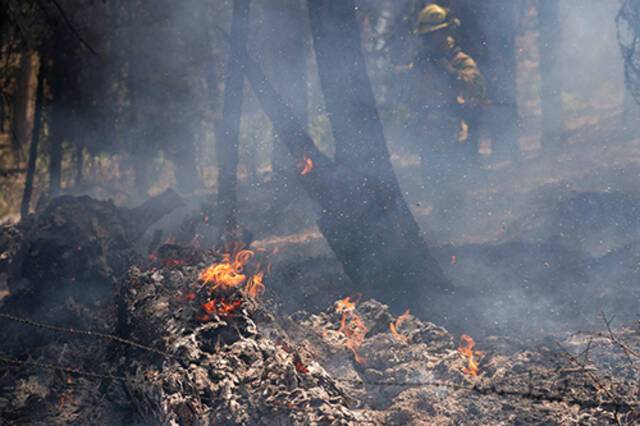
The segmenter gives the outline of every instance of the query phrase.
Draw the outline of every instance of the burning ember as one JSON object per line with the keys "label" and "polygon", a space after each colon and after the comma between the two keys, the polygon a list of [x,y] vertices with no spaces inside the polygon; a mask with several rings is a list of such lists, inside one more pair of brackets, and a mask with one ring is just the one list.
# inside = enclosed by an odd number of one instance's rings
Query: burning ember
{"label": "burning ember", "polygon": [[353,352],[356,362],[361,365],[365,363],[365,359],[360,356],[357,351],[362,344],[368,330],[355,308],[357,302],[353,302],[349,296],[336,303],[336,312],[342,314],[339,331],[346,337],[345,346]]}
{"label": "burning ember", "polygon": [[397,342],[404,344],[408,344],[409,340],[407,336],[402,335],[397,331],[401,324],[409,318],[410,314],[410,310],[406,310],[403,314],[398,317],[395,322],[390,323],[389,326],[392,335]]}
{"label": "burning ember", "polygon": [[457,350],[462,355],[468,360],[468,366],[464,368],[463,372],[471,376],[477,376],[479,369],[478,361],[476,357],[481,356],[483,352],[473,351],[475,344],[473,338],[467,335],[462,335],[460,340],[460,345]]}
{"label": "burning ember", "polygon": [[221,317],[227,317],[232,315],[242,304],[241,300],[236,300],[232,302],[227,302],[223,299],[213,299],[208,302],[201,305],[206,314],[197,318],[200,321],[208,321],[212,315],[217,315]]}
{"label": "burning ember", "polygon": [[301,177],[309,173],[313,170],[314,164],[311,158],[304,154],[303,157],[303,161],[300,163],[299,168],[301,169],[300,173]]}

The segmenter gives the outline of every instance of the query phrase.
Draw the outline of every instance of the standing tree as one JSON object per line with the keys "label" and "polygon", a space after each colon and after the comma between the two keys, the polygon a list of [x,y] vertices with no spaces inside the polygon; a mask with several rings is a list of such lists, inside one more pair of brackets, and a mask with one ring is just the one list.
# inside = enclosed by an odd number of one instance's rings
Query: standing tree
{"label": "standing tree", "polygon": [[[304,3],[296,0],[280,0],[276,2],[269,2],[269,18],[268,39],[273,60],[270,69],[274,87],[291,108],[299,122],[306,128],[308,119],[307,70],[307,43],[306,20]],[[272,167],[276,176],[290,176],[293,162],[281,138],[276,134],[274,138],[272,157]]]}
{"label": "standing tree", "polygon": [[41,63],[39,68],[38,75],[35,108],[33,128],[31,132],[31,140],[29,150],[28,165],[20,211],[21,219],[25,219],[29,212],[29,208],[33,190],[33,182],[34,178],[39,145],[41,134],[42,120],[44,97],[44,86],[45,64]]}
{"label": "standing tree", "polygon": [[319,227],[352,281],[366,294],[386,301],[396,310],[410,308],[420,316],[435,315],[431,297],[451,287],[436,261],[430,254],[418,227],[403,197],[392,167],[364,63],[353,1],[344,0],[308,1],[309,12],[322,87],[336,142],[336,158],[333,162],[321,153],[296,119],[292,111],[267,82],[257,65],[246,56],[247,74],[255,93],[293,157],[301,164],[299,178],[308,193],[320,206]]}
{"label": "standing tree", "polygon": [[237,171],[239,159],[239,134],[244,82],[244,67],[239,52],[245,51],[247,42],[250,5],[250,0],[234,0],[229,57],[229,64],[227,68],[225,82],[222,120],[218,128],[216,140],[218,155],[219,176],[218,181],[218,205],[221,210],[226,234],[233,234],[237,227]]}
{"label": "standing tree", "polygon": [[520,2],[516,0],[506,2],[498,0],[488,0],[481,2],[470,0],[451,1],[451,7],[462,22],[461,29],[461,45],[477,62],[486,82],[488,103],[483,113],[482,123],[476,123],[483,127],[483,131],[493,142],[492,150],[507,157],[517,150],[518,126],[519,117],[518,113],[516,80],[517,74],[516,47],[517,25],[517,13]]}
{"label": "standing tree", "polygon": [[538,37],[539,65],[541,81],[541,91],[540,95],[542,112],[542,145],[549,144],[553,145],[563,139],[564,133],[562,94],[562,75],[560,71],[558,61],[560,57],[558,49],[562,32],[560,24],[558,0],[538,0]]}
{"label": "standing tree", "polygon": [[618,34],[618,39],[624,63],[624,72],[626,89],[625,96],[625,113],[632,109],[632,103],[634,99],[636,103],[640,104],[640,0],[625,0],[616,18]]}

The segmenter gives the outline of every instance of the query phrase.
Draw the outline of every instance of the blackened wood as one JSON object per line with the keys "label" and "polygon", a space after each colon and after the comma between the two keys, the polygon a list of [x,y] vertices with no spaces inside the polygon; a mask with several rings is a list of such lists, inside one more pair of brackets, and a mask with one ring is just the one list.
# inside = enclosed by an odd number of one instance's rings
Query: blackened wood
{"label": "blackened wood", "polygon": [[34,126],[32,130],[27,172],[21,206],[21,218],[23,219],[28,215],[30,202],[33,189],[33,181],[36,167],[36,163],[40,138],[42,119],[42,115],[44,92],[44,73],[43,68],[44,64],[41,64],[41,68],[39,72],[38,85],[36,96],[36,100],[34,122]]}
{"label": "blackened wood", "polygon": [[243,65],[238,52],[246,48],[248,33],[250,0],[235,0],[234,5],[232,22],[229,61],[225,83],[224,95],[223,116],[217,132],[216,144],[218,155],[219,176],[218,181],[218,204],[221,210],[226,232],[233,232],[237,224],[237,170],[239,159],[239,141],[240,123],[244,81],[244,74]]}

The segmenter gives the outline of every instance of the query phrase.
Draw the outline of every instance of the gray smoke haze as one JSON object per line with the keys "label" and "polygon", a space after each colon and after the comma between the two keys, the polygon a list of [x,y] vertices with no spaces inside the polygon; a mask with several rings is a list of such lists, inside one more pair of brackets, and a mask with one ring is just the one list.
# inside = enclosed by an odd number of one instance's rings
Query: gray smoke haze
{"label": "gray smoke haze", "polygon": [[[413,59],[417,41],[408,35],[393,34],[402,15],[424,4],[413,0],[361,0],[357,2],[367,63],[396,171],[405,196],[427,239],[455,286],[472,292],[450,310],[461,312],[454,326],[472,333],[537,334],[578,328],[596,323],[599,310],[616,313],[621,321],[634,320],[638,313],[637,274],[640,257],[637,180],[640,175],[639,113],[623,126],[624,85],[622,61],[616,37],[617,1],[569,0],[559,1],[559,27],[555,29],[557,60],[552,75],[558,77],[563,109],[551,113],[563,117],[566,134],[561,142],[544,141],[541,117],[538,32],[535,1],[520,0],[514,18],[509,7],[493,7],[494,14],[477,19],[473,31],[500,35],[503,23],[516,18],[516,89],[519,117],[512,125],[520,132],[517,139],[506,134],[500,142],[482,141],[479,159],[469,162],[465,178],[456,184],[442,183],[452,195],[433,201],[422,179],[417,146],[429,143],[429,135],[415,135],[407,124],[407,105],[401,91],[409,91],[396,67]],[[152,15],[140,20],[133,9],[118,21],[109,70],[123,77],[127,87],[112,88],[111,98],[125,97],[130,121],[115,123],[121,148],[131,153],[131,167],[142,167],[141,158],[148,157],[153,190],[176,184],[186,194],[199,194],[216,189],[215,127],[220,115],[228,47],[215,25],[229,30],[232,1],[191,1],[183,2],[159,1]],[[247,85],[245,89],[241,135],[240,199],[241,219],[254,233],[257,240],[269,241],[295,234],[315,235],[283,249],[274,267],[276,277],[290,280],[301,279],[295,274],[286,274],[300,265],[332,273],[320,278],[330,299],[346,280],[323,239],[317,237],[314,207],[290,175],[276,185],[271,167],[275,134]],[[306,9],[294,0],[256,0],[252,3],[249,49],[325,153],[332,155],[334,147],[313,55]],[[273,290],[281,299],[296,298],[296,310],[305,300],[287,294],[297,285],[274,281]],[[512,152],[505,160],[488,154],[502,143]],[[305,73],[302,78],[293,49],[301,48]],[[473,33],[459,36],[460,47],[468,52]],[[175,215],[157,227],[174,226],[181,218]],[[194,195],[193,206],[208,198]],[[498,108],[497,121],[506,121]],[[323,275],[306,270],[308,276]],[[314,284],[302,281],[297,287]]]}

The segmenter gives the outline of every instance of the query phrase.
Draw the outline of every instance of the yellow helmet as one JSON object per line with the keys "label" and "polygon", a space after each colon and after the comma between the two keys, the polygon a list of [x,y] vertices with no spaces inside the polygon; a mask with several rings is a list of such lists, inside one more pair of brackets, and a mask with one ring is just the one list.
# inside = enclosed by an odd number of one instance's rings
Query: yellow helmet
{"label": "yellow helmet", "polygon": [[446,28],[452,23],[448,20],[448,10],[436,4],[429,4],[423,8],[418,15],[417,23],[415,31],[418,34],[423,34],[432,32]]}

